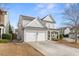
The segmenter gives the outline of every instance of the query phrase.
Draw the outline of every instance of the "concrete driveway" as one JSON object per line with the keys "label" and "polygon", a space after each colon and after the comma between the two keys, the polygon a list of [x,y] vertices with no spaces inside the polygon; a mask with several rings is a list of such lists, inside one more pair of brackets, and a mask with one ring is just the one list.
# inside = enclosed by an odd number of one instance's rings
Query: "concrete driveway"
{"label": "concrete driveway", "polygon": [[47,56],[79,56],[79,49],[67,46],[60,44],[55,43],[57,42],[49,41],[42,41],[40,42],[29,42],[29,44],[38,50],[42,53]]}

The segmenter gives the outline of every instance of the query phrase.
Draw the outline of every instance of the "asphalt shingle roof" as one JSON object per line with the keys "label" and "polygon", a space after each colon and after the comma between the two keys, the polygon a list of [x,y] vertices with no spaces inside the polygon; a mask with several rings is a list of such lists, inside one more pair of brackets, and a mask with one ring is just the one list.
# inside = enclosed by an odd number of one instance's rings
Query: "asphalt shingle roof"
{"label": "asphalt shingle roof", "polygon": [[20,15],[23,20],[32,20],[36,18],[34,17],[28,16]]}
{"label": "asphalt shingle roof", "polygon": [[56,23],[51,14],[50,14],[46,16],[41,19],[42,20],[48,16],[51,18],[53,23]]}

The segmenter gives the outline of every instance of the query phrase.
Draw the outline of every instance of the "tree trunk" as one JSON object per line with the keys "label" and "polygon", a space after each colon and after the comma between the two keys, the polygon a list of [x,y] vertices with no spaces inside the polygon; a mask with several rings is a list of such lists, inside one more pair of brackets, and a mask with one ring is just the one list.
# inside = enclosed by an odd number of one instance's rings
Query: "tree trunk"
{"label": "tree trunk", "polygon": [[77,43],[77,38],[75,38],[75,43]]}
{"label": "tree trunk", "polygon": [[75,30],[75,43],[77,43],[77,30]]}

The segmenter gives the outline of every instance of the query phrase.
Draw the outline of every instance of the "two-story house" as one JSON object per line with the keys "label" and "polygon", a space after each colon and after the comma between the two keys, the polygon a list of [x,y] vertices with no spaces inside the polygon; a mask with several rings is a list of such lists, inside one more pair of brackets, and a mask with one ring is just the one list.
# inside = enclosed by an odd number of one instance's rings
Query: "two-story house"
{"label": "two-story house", "polygon": [[0,9],[0,39],[2,36],[2,34],[7,32],[8,30],[9,22],[8,18],[8,14],[7,11],[2,10],[4,9]]}
{"label": "two-story house", "polygon": [[[38,41],[43,41],[48,40],[48,38],[49,36],[51,40],[51,30],[56,28],[55,27],[55,25],[54,27],[55,22],[52,16],[50,14],[46,16],[41,19],[37,18],[39,17],[35,18],[37,17],[25,16],[21,15],[19,19],[18,26],[18,39],[20,39],[25,42]],[[50,31],[50,35],[49,33]]]}

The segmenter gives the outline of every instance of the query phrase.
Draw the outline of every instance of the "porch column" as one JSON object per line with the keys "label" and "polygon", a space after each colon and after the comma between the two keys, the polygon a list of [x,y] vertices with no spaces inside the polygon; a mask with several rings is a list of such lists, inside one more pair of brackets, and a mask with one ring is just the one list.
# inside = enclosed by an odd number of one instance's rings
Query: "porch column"
{"label": "porch column", "polygon": [[2,38],[2,27],[1,29],[1,40]]}
{"label": "porch column", "polygon": [[1,38],[1,27],[0,29],[0,40]]}
{"label": "porch column", "polygon": [[51,29],[50,31],[50,41],[51,39]]}

